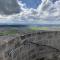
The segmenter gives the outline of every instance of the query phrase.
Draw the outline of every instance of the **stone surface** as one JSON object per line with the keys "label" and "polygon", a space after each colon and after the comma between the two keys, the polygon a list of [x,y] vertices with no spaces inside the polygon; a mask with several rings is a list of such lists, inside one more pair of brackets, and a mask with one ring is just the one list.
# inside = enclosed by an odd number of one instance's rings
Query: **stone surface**
{"label": "stone surface", "polygon": [[53,60],[60,60],[60,31],[37,31],[33,32],[21,32],[17,35],[13,36],[0,36],[0,60],[45,60],[43,59],[48,60],[50,60],[48,59]]}

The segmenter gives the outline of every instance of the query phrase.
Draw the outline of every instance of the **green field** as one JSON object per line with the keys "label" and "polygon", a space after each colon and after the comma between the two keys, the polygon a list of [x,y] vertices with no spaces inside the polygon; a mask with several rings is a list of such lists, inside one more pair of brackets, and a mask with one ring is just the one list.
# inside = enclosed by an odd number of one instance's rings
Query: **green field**
{"label": "green field", "polygon": [[32,27],[29,29],[34,30],[48,30],[48,27]]}
{"label": "green field", "polygon": [[6,31],[2,31],[0,32],[0,36],[6,35],[10,35],[18,33],[17,32],[17,30],[13,29]]}

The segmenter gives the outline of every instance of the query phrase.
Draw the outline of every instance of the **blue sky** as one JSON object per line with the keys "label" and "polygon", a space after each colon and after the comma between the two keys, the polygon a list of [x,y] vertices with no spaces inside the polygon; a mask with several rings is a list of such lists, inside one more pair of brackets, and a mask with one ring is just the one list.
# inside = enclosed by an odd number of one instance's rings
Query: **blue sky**
{"label": "blue sky", "polygon": [[0,1],[1,4],[1,1],[2,1],[3,4],[2,5],[0,4],[0,23],[13,24],[60,24],[60,0],[11,0],[9,1],[5,0],[5,2],[3,2],[3,0],[1,0]]}
{"label": "blue sky", "polygon": [[37,8],[37,7],[41,2],[41,0],[20,0],[24,3],[26,3],[26,6],[29,8]]}

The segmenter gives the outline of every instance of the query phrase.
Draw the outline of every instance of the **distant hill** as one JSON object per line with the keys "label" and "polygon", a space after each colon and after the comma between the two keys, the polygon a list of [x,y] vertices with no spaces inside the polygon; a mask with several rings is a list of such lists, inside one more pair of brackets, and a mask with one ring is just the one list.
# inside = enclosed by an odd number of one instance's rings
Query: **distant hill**
{"label": "distant hill", "polygon": [[29,25],[0,25],[0,27],[27,27]]}
{"label": "distant hill", "polygon": [[35,27],[33,26],[40,27],[60,27],[60,24],[32,24],[30,25],[28,24],[24,25],[26,24],[21,24],[13,25],[15,24],[11,25],[6,24],[2,25],[1,23],[0,27],[32,27],[30,26]]}

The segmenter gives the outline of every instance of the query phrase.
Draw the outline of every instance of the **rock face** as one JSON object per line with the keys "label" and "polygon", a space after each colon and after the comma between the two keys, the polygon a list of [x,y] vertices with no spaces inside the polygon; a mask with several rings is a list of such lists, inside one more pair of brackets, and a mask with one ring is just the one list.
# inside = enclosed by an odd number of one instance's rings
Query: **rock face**
{"label": "rock face", "polygon": [[60,31],[37,31],[39,32],[35,31],[37,32],[27,32],[23,33],[21,32],[19,36],[1,36],[0,39],[0,60],[50,60],[48,59],[53,60],[60,60]]}

